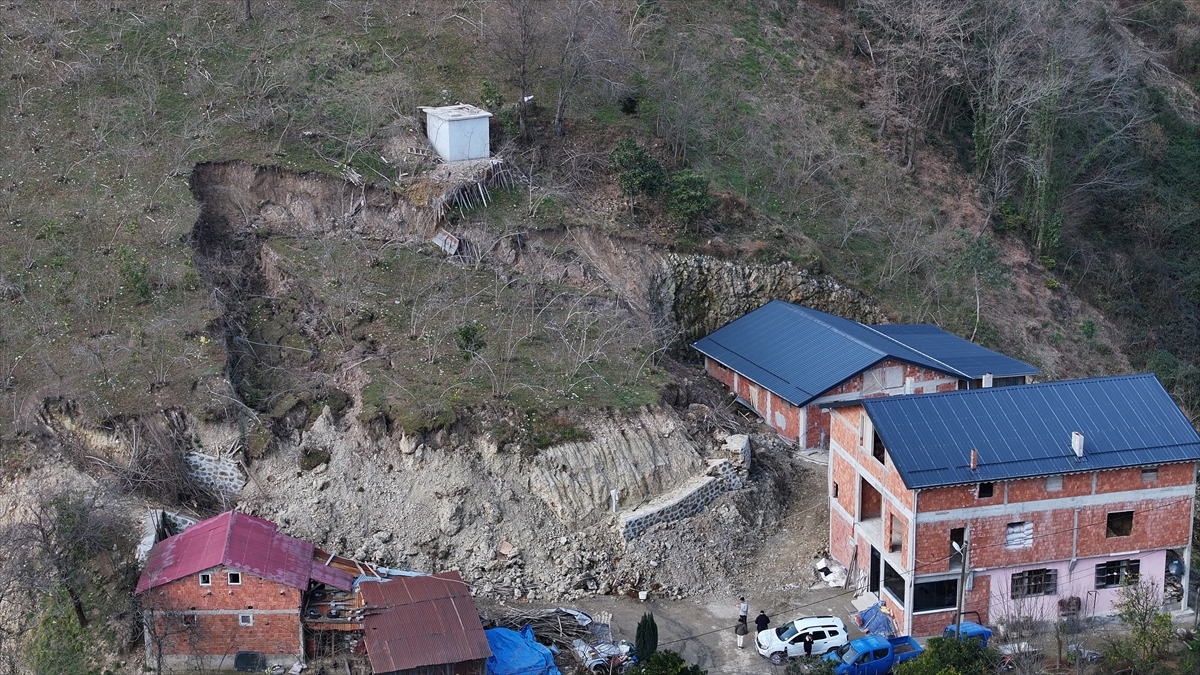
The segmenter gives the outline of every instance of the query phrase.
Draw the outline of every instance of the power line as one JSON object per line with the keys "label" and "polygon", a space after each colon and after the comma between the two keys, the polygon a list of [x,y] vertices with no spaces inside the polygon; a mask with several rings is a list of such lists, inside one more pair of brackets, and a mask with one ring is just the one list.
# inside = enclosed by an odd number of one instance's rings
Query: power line
{"label": "power line", "polygon": [[[1030,539],[1050,537],[1084,528],[1101,525],[1102,521],[1097,521],[1034,535]],[[1156,506],[1149,507],[1139,512],[1145,513],[1166,508],[1187,502],[1190,498],[1181,498]],[[933,565],[948,560],[955,556],[952,554],[926,561],[917,560],[913,571],[920,567]],[[972,553],[991,548],[996,548],[1007,545],[1001,541],[996,543],[970,547]]]}
{"label": "power line", "polygon": [[[824,599],[777,610],[773,610],[773,613],[784,613],[796,611],[847,595],[856,594],[857,589],[851,589],[839,593]],[[687,636],[664,642],[660,642],[660,645],[667,645],[685,641],[728,630],[737,626],[739,622],[735,622],[735,624],[725,626],[712,630]]]}

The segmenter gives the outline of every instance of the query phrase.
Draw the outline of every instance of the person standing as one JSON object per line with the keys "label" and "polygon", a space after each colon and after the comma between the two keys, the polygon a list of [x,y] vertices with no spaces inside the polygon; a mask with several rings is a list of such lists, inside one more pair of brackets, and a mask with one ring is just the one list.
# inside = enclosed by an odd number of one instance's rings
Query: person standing
{"label": "person standing", "polygon": [[739,614],[739,622],[744,625],[748,623],[748,611],[749,607],[745,597],[740,597],[738,606]]}
{"label": "person standing", "polygon": [[770,619],[765,613],[765,611],[760,610],[760,614],[755,618],[756,629],[756,633],[764,631],[770,624]]}
{"label": "person standing", "polygon": [[737,638],[738,649],[744,648],[744,639],[748,631],[747,623],[740,621],[735,625],[735,634]]}
{"label": "person standing", "polygon": [[814,643],[814,638],[811,632],[805,634],[803,640],[803,644],[804,652],[806,657],[811,657]]}

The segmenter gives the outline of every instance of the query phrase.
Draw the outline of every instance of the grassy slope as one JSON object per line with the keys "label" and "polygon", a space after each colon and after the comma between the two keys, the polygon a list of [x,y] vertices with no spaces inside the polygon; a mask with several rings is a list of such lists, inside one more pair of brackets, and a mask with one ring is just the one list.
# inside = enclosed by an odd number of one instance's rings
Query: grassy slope
{"label": "grassy slope", "polygon": [[[194,161],[236,159],[339,175],[347,163],[370,179],[396,172],[376,159],[382,140],[419,105],[476,100],[483,80],[503,81],[472,22],[480,7],[439,2],[255,2],[255,19],[245,20],[239,3],[222,0],[148,5],[113,0],[105,3],[17,2],[3,9],[0,139],[0,298],[0,438],[21,426],[44,395],[66,395],[100,416],[134,414],[170,405],[202,406],[214,397],[205,378],[222,376],[225,355],[206,328],[220,313],[191,268],[186,236],[197,213],[184,181]],[[545,161],[538,165],[529,146],[514,146],[514,156],[546,184],[563,186],[539,214],[542,223],[624,227],[627,216],[603,173],[565,174],[558,159],[579,152],[597,166],[616,136],[638,134],[672,169],[686,162],[711,177],[733,216],[714,218],[686,233],[659,220],[649,232],[669,246],[771,261],[808,256],[815,240],[828,270],[882,299],[901,318],[931,321],[970,335],[975,320],[969,261],[1000,273],[994,250],[968,251],[955,235],[964,220],[953,210],[964,190],[952,177],[915,180],[894,163],[860,107],[872,74],[840,52],[836,16],[820,6],[800,5],[791,15],[759,11],[747,2],[661,2],[662,13],[643,24],[635,72],[627,74],[642,98],[637,116],[622,114],[618,100],[585,96],[575,104],[567,140],[551,140],[545,118],[534,130]],[[537,100],[553,100],[545,74],[535,84]],[[984,316],[981,335],[993,342],[1000,338]],[[512,218],[495,209],[480,216],[502,223]],[[948,166],[935,153],[930,166]]]}

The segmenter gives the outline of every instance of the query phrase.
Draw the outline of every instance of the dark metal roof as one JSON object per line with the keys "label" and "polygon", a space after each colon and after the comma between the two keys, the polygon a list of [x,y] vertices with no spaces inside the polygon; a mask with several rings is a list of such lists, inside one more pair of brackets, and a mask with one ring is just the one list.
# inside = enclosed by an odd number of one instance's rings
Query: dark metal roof
{"label": "dark metal roof", "polygon": [[1004,377],[1038,375],[1041,371],[1030,365],[973,343],[933,325],[925,324],[895,324],[891,325],[871,325],[873,329],[911,348],[935,358],[968,375],[973,379],[978,379],[989,373],[996,377]]}
{"label": "dark metal roof", "polygon": [[697,350],[763,386],[794,405],[801,406],[853,376],[889,357],[961,378],[971,378],[967,374],[940,360],[913,349],[863,324],[779,300],[775,300],[717,330],[692,345]]}
{"label": "dark metal roof", "polygon": [[298,589],[307,589],[310,577],[344,590],[350,590],[354,576],[340,570],[325,567],[314,561],[314,544],[278,532],[276,523],[235,511],[230,511],[188,527],[181,533],[157,543],[150,551],[136,589],[138,593],[219,565],[223,565]]}
{"label": "dark metal roof", "polygon": [[[1153,374],[1147,374],[931,394],[868,399],[862,402],[906,486],[911,489],[1200,460],[1200,436]],[[1072,451],[1072,431],[1084,434],[1084,452],[1081,460]],[[971,449],[978,450],[977,470],[970,470]]]}
{"label": "dark metal roof", "polygon": [[491,651],[468,586],[457,572],[447,572],[429,576],[399,577],[386,581],[362,581],[358,587],[364,606],[371,608],[363,619],[364,640],[374,673],[384,674],[426,666],[464,662],[489,658]]}

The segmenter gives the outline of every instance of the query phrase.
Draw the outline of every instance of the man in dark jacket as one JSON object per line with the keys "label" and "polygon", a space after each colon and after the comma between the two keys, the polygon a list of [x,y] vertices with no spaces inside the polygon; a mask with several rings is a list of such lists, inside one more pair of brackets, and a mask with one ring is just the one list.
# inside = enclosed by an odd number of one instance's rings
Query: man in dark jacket
{"label": "man in dark jacket", "polygon": [[760,610],[760,614],[755,618],[756,629],[758,633],[766,629],[770,624],[770,618],[764,613],[766,612]]}

